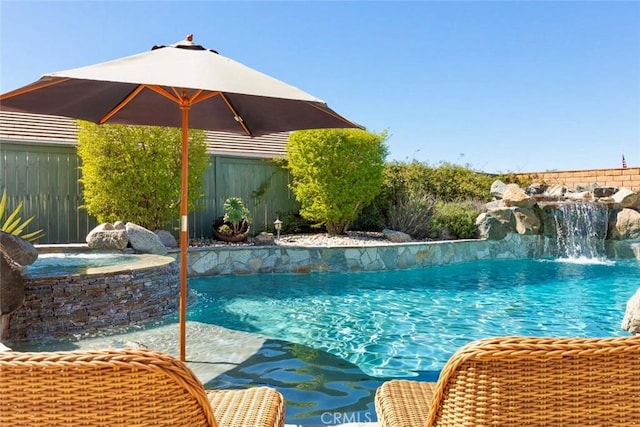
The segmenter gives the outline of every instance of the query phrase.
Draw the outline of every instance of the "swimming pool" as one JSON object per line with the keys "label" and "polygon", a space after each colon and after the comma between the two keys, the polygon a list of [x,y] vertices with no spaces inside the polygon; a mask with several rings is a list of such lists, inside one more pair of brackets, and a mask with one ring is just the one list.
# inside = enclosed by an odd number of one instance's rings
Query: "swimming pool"
{"label": "swimming pool", "polygon": [[620,329],[626,303],[639,286],[640,264],[635,260],[585,264],[544,260],[494,260],[419,269],[368,273],[271,274],[247,276],[224,276],[190,279],[189,284],[197,299],[189,313],[189,319],[237,330],[257,333],[325,352],[354,365],[371,377],[406,377],[434,380],[445,362],[457,348],[470,341],[484,337],[502,335],[573,336],[622,336],[628,333]]}
{"label": "swimming pool", "polygon": [[[189,279],[191,294],[187,330],[187,362],[208,389],[239,388],[266,385],[277,388],[286,399],[286,423],[297,425],[327,425],[375,421],[374,392],[383,381],[393,377],[435,381],[443,364],[458,347],[474,339],[497,335],[626,336],[627,332],[619,329],[626,303],[640,285],[640,263],[635,260],[616,260],[584,265],[550,260],[525,260],[482,261],[386,272],[236,275]],[[14,350],[37,351],[76,348],[90,349],[139,345],[176,355],[178,344],[177,316],[156,325],[108,336],[69,341],[15,343]]]}
{"label": "swimming pool", "polygon": [[95,268],[112,267],[134,262],[141,257],[129,254],[96,252],[62,253],[39,253],[37,260],[26,268],[26,274],[29,279],[38,278],[68,276],[80,274],[85,274]]}

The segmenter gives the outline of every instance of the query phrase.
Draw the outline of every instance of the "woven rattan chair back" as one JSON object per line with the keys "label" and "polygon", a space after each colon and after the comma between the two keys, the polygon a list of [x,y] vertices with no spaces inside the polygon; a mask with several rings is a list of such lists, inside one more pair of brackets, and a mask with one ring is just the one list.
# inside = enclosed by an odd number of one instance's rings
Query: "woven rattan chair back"
{"label": "woven rattan chair back", "polygon": [[441,386],[436,388],[434,399],[440,401],[427,421],[430,426],[511,425],[516,426],[539,425],[568,426],[621,426],[640,422],[640,338],[608,339],[572,339],[507,337],[500,339],[486,339],[463,348],[453,356],[441,374],[443,380]]}
{"label": "woven rattan chair back", "polygon": [[194,426],[217,426],[202,384],[184,364],[172,357],[151,350],[114,350],[102,351],[41,352],[37,353],[7,352],[0,353],[0,426],[76,426],[80,427],[105,426]]}
{"label": "woven rattan chair back", "polygon": [[[422,412],[422,415],[409,422],[382,421],[381,426],[404,425],[450,427],[493,426],[581,426],[629,426],[640,425],[640,336],[634,337],[595,339],[591,338],[559,338],[503,337],[479,340],[462,347],[451,357],[442,370],[437,385],[407,381],[391,381],[391,387],[382,387],[376,398],[376,405],[380,412],[379,419],[406,420]],[[394,399],[406,398],[406,404],[393,406]],[[384,415],[387,410],[395,413],[390,418]],[[420,405],[425,409],[413,410]]]}

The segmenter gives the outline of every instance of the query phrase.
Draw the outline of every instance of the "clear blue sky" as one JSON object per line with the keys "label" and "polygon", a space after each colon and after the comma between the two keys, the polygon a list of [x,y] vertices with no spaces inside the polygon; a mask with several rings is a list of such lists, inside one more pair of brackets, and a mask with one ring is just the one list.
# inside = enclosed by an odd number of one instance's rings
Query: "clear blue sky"
{"label": "clear blue sky", "polygon": [[375,132],[389,130],[389,160],[417,160],[436,165],[443,161],[466,165],[488,172],[511,172],[620,167],[623,153],[629,166],[640,166],[640,2],[606,1],[398,2],[324,1],[288,2],[130,1],[40,2],[0,0],[0,91],[4,93],[38,79],[41,74],[110,60],[150,49],[155,44],[173,44],[193,32],[196,42],[295,86],[327,102],[337,112]]}

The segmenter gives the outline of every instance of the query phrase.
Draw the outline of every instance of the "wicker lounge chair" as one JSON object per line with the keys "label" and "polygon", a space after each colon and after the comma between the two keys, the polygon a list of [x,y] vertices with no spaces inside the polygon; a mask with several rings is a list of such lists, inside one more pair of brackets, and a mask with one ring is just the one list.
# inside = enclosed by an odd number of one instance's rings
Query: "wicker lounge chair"
{"label": "wicker lounge chair", "polygon": [[602,426],[640,426],[640,336],[632,337],[598,339],[564,338],[505,337],[480,340],[461,347],[444,366],[437,383],[397,380],[385,382],[376,392],[375,405],[380,427],[417,426],[453,426],[457,427],[476,426]]}
{"label": "wicker lounge chair", "polygon": [[239,390],[205,391],[201,383],[185,364],[166,354],[148,350],[110,350],[102,351],[42,352],[38,353],[0,352],[0,426],[63,426],[67,427],[118,426],[136,427],[147,426],[227,426],[231,427],[284,426],[284,405],[282,396],[274,389],[263,387]]}

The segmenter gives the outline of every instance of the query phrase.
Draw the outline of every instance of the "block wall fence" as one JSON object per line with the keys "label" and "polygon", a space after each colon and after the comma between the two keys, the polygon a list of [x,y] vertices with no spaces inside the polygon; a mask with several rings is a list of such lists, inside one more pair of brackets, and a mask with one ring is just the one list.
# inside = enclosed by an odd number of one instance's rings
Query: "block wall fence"
{"label": "block wall fence", "polygon": [[570,171],[552,171],[542,172],[520,173],[516,175],[526,178],[530,178],[537,182],[543,182],[549,185],[566,185],[570,190],[578,186],[585,186],[596,183],[600,186],[605,187],[623,187],[635,191],[640,191],[640,167],[632,167],[628,168],[600,169],[594,169]]}

